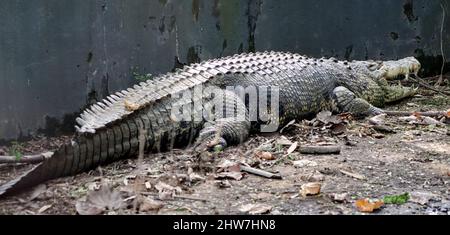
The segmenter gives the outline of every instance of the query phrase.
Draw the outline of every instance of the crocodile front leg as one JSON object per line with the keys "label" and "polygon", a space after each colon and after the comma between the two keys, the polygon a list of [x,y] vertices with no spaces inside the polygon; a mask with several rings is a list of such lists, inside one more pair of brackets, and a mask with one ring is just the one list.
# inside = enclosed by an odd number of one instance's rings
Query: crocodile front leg
{"label": "crocodile front leg", "polygon": [[364,99],[358,98],[356,96],[353,92],[348,89],[341,86],[334,89],[332,97],[334,101],[335,101],[340,112],[349,112],[356,116],[378,115],[384,112],[383,110],[372,105]]}
{"label": "crocodile front leg", "polygon": [[249,135],[251,125],[248,116],[246,107],[242,100],[233,92],[223,91],[223,99],[218,101],[212,101],[208,103],[204,107],[208,114],[205,116],[209,119],[213,119],[208,121],[200,132],[195,148],[200,150],[206,148],[210,150],[213,149],[223,149],[231,145],[236,145],[241,143],[247,139]]}

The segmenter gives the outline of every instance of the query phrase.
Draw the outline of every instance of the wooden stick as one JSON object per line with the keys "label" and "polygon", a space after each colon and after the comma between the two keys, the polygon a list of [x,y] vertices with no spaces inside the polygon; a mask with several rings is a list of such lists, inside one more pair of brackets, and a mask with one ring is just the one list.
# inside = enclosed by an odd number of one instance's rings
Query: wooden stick
{"label": "wooden stick", "polygon": [[424,87],[432,91],[439,93],[443,95],[450,96],[450,92],[444,91],[432,86],[425,83],[415,78],[410,77],[409,79],[410,79],[414,82],[415,82]]}
{"label": "wooden stick", "polygon": [[260,176],[271,179],[282,179],[282,176],[278,174],[275,174],[262,170],[250,167],[244,166],[240,165],[241,171],[249,173]]}
{"label": "wooden stick", "polygon": [[282,177],[278,174],[274,174],[270,172],[268,172],[263,170],[250,167],[245,166],[241,166],[241,171],[253,174],[259,176],[260,176],[271,179],[282,179]]}
{"label": "wooden stick", "polygon": [[46,152],[48,153],[44,153],[36,155],[26,155],[19,158],[18,158],[15,156],[0,156],[0,164],[37,164],[42,162],[53,154],[53,152]]}
{"label": "wooden stick", "polygon": [[[208,199],[200,198],[184,195],[176,195],[175,194],[174,199],[180,199],[196,201],[206,202],[210,202],[209,201]],[[157,197],[160,196],[156,193],[146,192],[140,192],[140,194],[149,196],[153,196]]]}
{"label": "wooden stick", "polygon": [[348,176],[361,180],[365,180],[366,178],[366,177],[360,174],[346,171],[344,170],[340,170],[341,173]]}
{"label": "wooden stick", "polygon": [[383,112],[390,116],[408,116],[412,115],[417,114],[421,116],[432,117],[436,117],[447,116],[447,112],[445,111],[436,111],[422,112],[418,112],[400,111],[385,111]]}
{"label": "wooden stick", "polygon": [[335,145],[333,146],[301,146],[299,152],[303,154],[340,154],[341,152],[341,147],[339,146],[335,146]]}

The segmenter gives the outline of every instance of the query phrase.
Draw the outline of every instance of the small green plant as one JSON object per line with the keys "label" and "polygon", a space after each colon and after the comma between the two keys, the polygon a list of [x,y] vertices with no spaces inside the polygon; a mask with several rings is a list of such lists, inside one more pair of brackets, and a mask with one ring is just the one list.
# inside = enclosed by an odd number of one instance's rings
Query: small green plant
{"label": "small green plant", "polygon": [[220,153],[224,151],[224,148],[220,145],[218,145],[214,147],[214,153]]}
{"label": "small green plant", "polygon": [[87,194],[88,190],[86,187],[80,187],[74,190],[71,190],[69,193],[70,197],[75,198],[79,198]]}
{"label": "small green plant", "polygon": [[393,195],[385,196],[383,200],[385,204],[392,204],[401,205],[406,203],[409,199],[410,198],[409,193],[406,193],[398,195]]}
{"label": "small green plant", "polygon": [[283,150],[283,145],[279,144],[276,144],[275,147],[276,152],[282,152]]}
{"label": "small green plant", "polygon": [[17,161],[21,159],[23,156],[22,151],[21,153],[22,145],[20,143],[16,142],[12,142],[12,144],[10,148],[9,149],[9,155],[14,156],[15,156],[15,157]]}
{"label": "small green plant", "polygon": [[153,79],[153,75],[151,74],[140,74],[138,71],[138,67],[134,67],[133,69],[132,67],[132,75],[134,79],[140,82],[145,82],[149,80],[152,80]]}

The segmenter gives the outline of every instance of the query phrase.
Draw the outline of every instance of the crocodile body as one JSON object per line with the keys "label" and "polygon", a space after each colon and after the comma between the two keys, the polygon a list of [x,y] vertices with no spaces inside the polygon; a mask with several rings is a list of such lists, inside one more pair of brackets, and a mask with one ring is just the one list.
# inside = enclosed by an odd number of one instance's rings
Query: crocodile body
{"label": "crocodile body", "polygon": [[[416,73],[421,65],[413,58],[383,62],[362,61],[348,62],[331,59],[315,59],[295,54],[280,52],[243,54],[207,61],[189,66],[175,72],[159,76],[152,80],[112,95],[88,109],[77,119],[77,133],[71,143],[66,144],[56,151],[52,156],[19,177],[5,184],[0,187],[0,197],[13,195],[25,189],[55,178],[74,175],[120,159],[136,156],[140,147],[139,135],[145,132],[145,146],[141,146],[148,152],[166,151],[176,147],[184,147],[194,143],[208,143],[208,146],[220,145],[224,147],[240,143],[246,139],[250,131],[262,125],[261,121],[250,119],[249,101],[237,98],[232,92],[224,92],[226,98],[222,101],[223,109],[245,113],[244,118],[238,119],[224,117],[208,120],[208,115],[218,115],[203,111],[211,107],[211,103],[214,98],[203,93],[202,89],[212,86],[224,89],[229,86],[278,88],[279,92],[279,107],[277,115],[279,119],[279,126],[293,119],[301,119],[317,113],[324,109],[331,109],[337,112],[349,112],[365,115],[383,112],[376,107],[415,94],[413,89],[388,86],[386,80],[401,74]],[[188,115],[191,119],[174,121],[173,111],[183,107],[190,107]],[[190,97],[181,99],[175,95],[189,91]]]}

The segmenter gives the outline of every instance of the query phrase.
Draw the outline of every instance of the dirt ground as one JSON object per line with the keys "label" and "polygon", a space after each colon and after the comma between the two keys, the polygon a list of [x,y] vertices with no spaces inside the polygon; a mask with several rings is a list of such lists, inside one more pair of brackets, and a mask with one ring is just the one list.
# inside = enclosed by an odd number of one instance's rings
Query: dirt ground
{"label": "dirt ground", "polygon": [[[361,199],[382,199],[386,196],[408,193],[410,199],[404,204],[385,204],[373,214],[429,214],[450,215],[450,124],[420,123],[422,119],[403,121],[396,117],[389,117],[382,121],[389,131],[373,128],[368,119],[356,121],[345,115],[295,123],[288,126],[282,134],[254,135],[245,144],[227,149],[223,152],[195,154],[188,150],[176,150],[172,152],[146,156],[141,164],[138,159],[125,160],[76,176],[50,181],[21,196],[0,201],[0,214],[215,214],[362,214],[355,202]],[[423,90],[420,95],[388,107],[388,110],[426,111],[431,110],[448,110],[450,106],[450,97]],[[35,153],[54,149],[69,137],[43,138],[15,145],[24,153]],[[340,154],[301,154],[298,150],[307,145],[336,145],[342,148]],[[26,165],[0,165],[0,184],[10,180],[32,166]],[[242,171],[241,164],[281,175],[282,179],[269,179]],[[307,184],[311,182],[313,191],[320,186],[320,194],[304,195]],[[11,146],[3,146],[0,150],[6,153],[11,150]]]}

